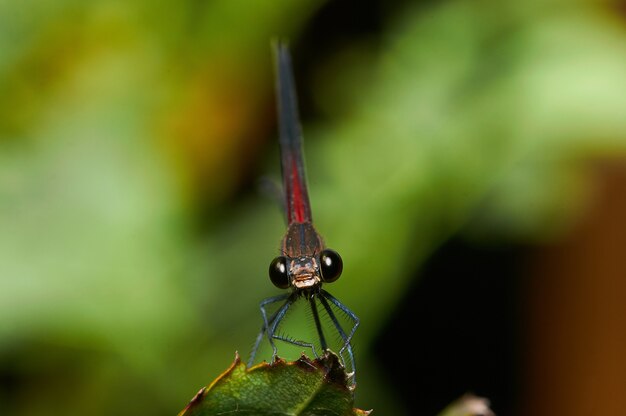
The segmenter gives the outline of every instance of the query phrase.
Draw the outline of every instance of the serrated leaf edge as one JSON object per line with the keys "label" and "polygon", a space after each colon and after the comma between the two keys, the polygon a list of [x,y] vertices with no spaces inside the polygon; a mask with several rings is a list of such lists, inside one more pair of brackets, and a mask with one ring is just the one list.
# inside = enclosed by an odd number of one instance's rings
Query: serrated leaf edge
{"label": "serrated leaf edge", "polygon": [[241,359],[237,350],[235,353],[235,358],[232,364],[223,372],[217,377],[207,386],[202,387],[198,392],[191,400],[187,405],[177,416],[182,416],[189,410],[196,405],[200,403],[206,394],[219,382],[226,377],[236,369],[241,363]]}
{"label": "serrated leaf edge", "polygon": [[[201,403],[208,392],[218,383],[223,379],[231,374],[238,366],[243,365],[238,351],[236,351],[234,360],[231,365],[208,385],[201,388],[182,411],[176,416],[184,416],[188,410]],[[270,367],[277,365],[292,366],[299,366],[303,368],[302,364],[307,364],[315,371],[324,370],[320,366],[303,354],[298,360],[289,362],[282,358],[276,357],[273,363],[269,363],[264,361],[249,368],[245,367],[245,372],[247,373]],[[366,416],[372,413],[373,409],[367,411],[356,408],[352,408],[356,416]],[[324,386],[325,378],[324,376],[317,385],[316,392],[320,391],[320,386]],[[304,410],[310,401],[310,399],[302,409]]]}

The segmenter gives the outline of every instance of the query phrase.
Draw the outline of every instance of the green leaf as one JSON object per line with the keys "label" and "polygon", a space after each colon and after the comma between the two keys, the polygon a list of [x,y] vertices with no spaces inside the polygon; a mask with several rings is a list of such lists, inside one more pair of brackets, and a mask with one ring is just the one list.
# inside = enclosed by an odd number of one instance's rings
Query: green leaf
{"label": "green leaf", "polygon": [[236,413],[247,415],[275,415],[358,416],[371,413],[353,408],[353,393],[347,384],[347,376],[337,356],[328,351],[324,356],[312,361],[303,354],[299,360],[291,362],[278,358],[271,364],[264,362],[248,369],[237,354],[233,363],[227,370],[209,385],[200,390],[179,416],[200,416]]}

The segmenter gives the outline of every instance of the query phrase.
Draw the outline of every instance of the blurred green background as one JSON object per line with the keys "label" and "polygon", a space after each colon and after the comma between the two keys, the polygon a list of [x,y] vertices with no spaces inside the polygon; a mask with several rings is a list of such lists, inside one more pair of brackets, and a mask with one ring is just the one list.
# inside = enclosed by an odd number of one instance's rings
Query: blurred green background
{"label": "blurred green background", "polygon": [[[538,1],[516,2],[453,0],[413,2],[253,1],[30,1],[0,3],[0,415],[175,415],[199,389],[229,366],[237,350],[246,358],[260,325],[259,300],[277,293],[267,278],[267,265],[277,253],[285,224],[273,200],[257,190],[258,179],[279,177],[270,41],[279,35],[291,40],[301,105],[310,192],[316,224],[330,246],[342,253],[345,276],[328,289],[360,316],[362,324],[354,340],[359,370],[357,405],[383,415],[410,414],[371,348],[420,266],[451,234],[488,244],[513,241],[532,245],[559,242],[593,201],[594,189],[588,168],[594,160],[624,160],[626,155],[626,30],[623,4],[598,1]],[[411,344],[397,340],[398,360],[411,355]],[[407,334],[418,333],[407,316]]]}

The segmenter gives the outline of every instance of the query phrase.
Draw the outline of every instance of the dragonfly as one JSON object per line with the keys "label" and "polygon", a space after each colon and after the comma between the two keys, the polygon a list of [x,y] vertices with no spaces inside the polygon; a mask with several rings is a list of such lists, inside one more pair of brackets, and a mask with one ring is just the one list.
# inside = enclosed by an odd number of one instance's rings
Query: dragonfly
{"label": "dragonfly", "polygon": [[[279,141],[284,203],[288,228],[281,244],[281,254],[272,260],[269,266],[269,278],[276,287],[290,290],[286,293],[261,300],[260,306],[263,322],[261,330],[257,337],[247,365],[252,365],[261,342],[266,335],[273,352],[273,362],[277,356],[276,340],[302,347],[310,348],[315,356],[319,357],[314,343],[294,339],[278,333],[278,328],[289,309],[296,301],[305,301],[310,306],[320,346],[324,352],[328,350],[328,344],[320,318],[320,310],[325,311],[341,341],[339,356],[345,369],[344,352],[348,357],[351,370],[347,376],[354,389],[356,385],[356,369],[351,341],[359,325],[359,318],[347,307],[323,288],[325,284],[335,282],[341,275],[343,268],[342,257],[335,251],[326,247],[322,238],[313,225],[311,209],[307,188],[303,155],[302,135],[289,47],[283,42],[276,42],[274,47],[279,124]],[[333,308],[338,308],[347,318],[351,326],[349,332],[343,328]],[[268,306],[280,304],[274,313],[268,315]]]}

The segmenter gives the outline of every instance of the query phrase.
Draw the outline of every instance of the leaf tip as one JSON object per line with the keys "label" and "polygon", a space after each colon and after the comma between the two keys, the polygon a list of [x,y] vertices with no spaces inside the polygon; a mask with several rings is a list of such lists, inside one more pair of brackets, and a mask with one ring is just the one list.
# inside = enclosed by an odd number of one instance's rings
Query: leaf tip
{"label": "leaf tip", "polygon": [[271,365],[280,364],[286,364],[286,360],[278,356],[275,356]]}
{"label": "leaf tip", "polygon": [[352,392],[356,386],[349,386],[348,383],[349,376],[346,372],[344,367],[339,358],[335,353],[327,349],[326,352],[314,361],[325,370],[325,378],[328,382],[346,387]]}
{"label": "leaf tip", "polygon": [[196,405],[202,401],[202,398],[206,390],[206,387],[202,387],[191,400],[187,405],[178,415],[178,416],[182,416],[186,414],[189,410],[196,406]]}

